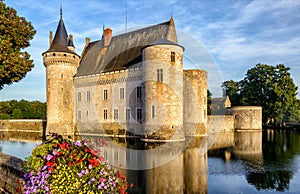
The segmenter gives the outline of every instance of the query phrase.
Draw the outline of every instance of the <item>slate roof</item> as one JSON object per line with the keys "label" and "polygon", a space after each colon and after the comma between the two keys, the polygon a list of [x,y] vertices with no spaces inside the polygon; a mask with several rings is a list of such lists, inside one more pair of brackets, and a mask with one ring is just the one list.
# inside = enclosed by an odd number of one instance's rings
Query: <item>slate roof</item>
{"label": "slate roof", "polygon": [[68,40],[68,36],[63,20],[61,16],[55,35],[54,38],[50,47],[45,53],[50,52],[65,52],[78,55],[77,54],[69,49],[68,50],[68,46],[74,46],[73,43],[73,41]]}
{"label": "slate roof", "polygon": [[147,46],[162,45],[173,45],[178,46],[183,48],[184,51],[184,47],[180,45],[165,38],[161,38],[153,42],[146,46],[147,48]]}
{"label": "slate roof", "polygon": [[122,70],[126,69],[142,61],[142,50],[144,47],[154,43],[162,38],[165,39],[164,42],[165,43],[169,41],[170,44],[178,45],[173,17],[169,21],[137,30],[114,36],[112,38],[109,46],[105,47],[103,45],[103,39],[93,42],[87,45],[83,52],[80,64],[77,70],[76,76],[83,76],[87,75],[103,73],[111,71]]}

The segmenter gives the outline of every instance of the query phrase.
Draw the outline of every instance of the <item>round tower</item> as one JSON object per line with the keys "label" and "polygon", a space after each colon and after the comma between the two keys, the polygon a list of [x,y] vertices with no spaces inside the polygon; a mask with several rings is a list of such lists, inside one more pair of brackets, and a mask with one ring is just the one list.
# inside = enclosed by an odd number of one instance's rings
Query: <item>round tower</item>
{"label": "round tower", "polygon": [[187,136],[202,135],[206,135],[207,131],[207,72],[203,70],[195,69],[191,69],[189,70],[184,70],[184,118],[184,129]]}
{"label": "round tower", "polygon": [[145,128],[145,134],[147,138],[164,139],[180,139],[184,138],[182,131],[183,111],[183,54],[184,48],[176,43],[164,38],[162,38],[143,48],[143,80],[144,84],[143,87],[145,96],[143,97],[144,103],[143,109]]}
{"label": "round tower", "polygon": [[75,48],[73,44],[73,36],[68,36],[61,14],[59,23],[53,41],[52,38],[52,32],[50,32],[50,47],[47,51],[43,53],[43,61],[46,68],[47,100],[47,125],[46,132],[58,133],[64,135],[74,135],[73,116],[73,77],[76,73],[77,67],[79,66],[80,56],[75,53]]}

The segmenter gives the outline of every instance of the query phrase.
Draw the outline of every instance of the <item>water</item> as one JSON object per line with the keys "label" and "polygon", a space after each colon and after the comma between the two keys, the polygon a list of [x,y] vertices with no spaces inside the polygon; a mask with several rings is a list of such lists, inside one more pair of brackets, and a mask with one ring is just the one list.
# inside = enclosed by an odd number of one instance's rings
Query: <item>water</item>
{"label": "water", "polygon": [[[108,147],[104,149],[104,154],[112,164],[120,164],[124,167],[134,161],[138,163],[145,162],[157,167],[144,170],[134,170],[122,169],[123,173],[127,176],[129,182],[135,184],[129,193],[229,193],[300,193],[300,133],[294,132],[276,130],[265,130],[262,132],[245,132],[230,134],[219,134],[216,144],[209,148],[208,152],[204,152],[203,145],[210,145],[209,138],[193,139],[185,150],[180,153],[177,148],[178,143],[163,145],[157,144],[139,144],[139,149],[144,146],[153,150],[154,155],[149,154],[147,155],[133,154],[136,141],[119,138],[109,143],[118,142],[119,147]],[[29,142],[23,143],[14,141],[0,140],[0,148],[2,152],[24,159],[34,146],[35,142]],[[168,162],[164,164],[159,164],[165,157],[173,158]],[[169,153],[169,149],[178,151]],[[124,147],[125,152],[121,151]],[[131,153],[130,157],[127,156]]]}
{"label": "water", "polygon": [[1,131],[0,134],[0,152],[14,156],[24,160],[26,157],[30,156],[31,152],[35,145],[41,143],[42,137],[42,135],[38,132],[22,132],[12,131],[14,132]]}
{"label": "water", "polygon": [[[208,193],[300,193],[300,133],[295,132],[281,131],[267,130],[262,132],[262,153],[257,152],[253,154],[244,154],[240,152],[238,154],[234,154],[234,147],[230,148],[225,148],[217,150],[209,151],[208,168]],[[225,158],[225,153],[231,153],[230,158]]]}
{"label": "water", "polygon": [[26,142],[14,141],[0,140],[0,151],[7,154],[17,157],[24,160],[26,157],[30,156],[32,148],[33,148],[36,143],[32,142]]}

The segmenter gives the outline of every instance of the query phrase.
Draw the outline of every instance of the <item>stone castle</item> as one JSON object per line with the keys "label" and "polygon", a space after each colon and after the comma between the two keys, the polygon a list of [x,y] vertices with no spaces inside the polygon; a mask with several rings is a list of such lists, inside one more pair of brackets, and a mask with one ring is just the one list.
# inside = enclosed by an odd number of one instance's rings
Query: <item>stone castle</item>
{"label": "stone castle", "polygon": [[102,39],[91,42],[90,38],[86,38],[86,43],[81,55],[76,54],[72,35],[68,35],[61,15],[54,39],[50,31],[50,48],[42,54],[46,69],[47,89],[47,132],[53,132],[67,135],[82,134],[137,135],[145,139],[162,140],[182,140],[187,136],[206,135],[209,124],[217,124],[219,129],[223,125],[228,128],[246,129],[250,127],[261,130],[261,107],[244,107],[231,109],[232,116],[225,119],[216,117],[208,120],[207,111],[207,72],[203,70],[183,70],[183,59],[184,47],[178,43],[174,21],[172,17],[166,22],[113,36],[111,28],[103,29]]}
{"label": "stone castle", "polygon": [[121,134],[134,134],[155,139],[180,139],[188,134],[193,135],[207,132],[207,72],[203,70],[183,70],[183,57],[184,47],[178,43],[174,21],[172,17],[166,22],[125,33],[113,36],[110,28],[103,29],[102,39],[92,42],[86,37],[86,44],[81,56],[76,53],[72,35],[68,35],[61,15],[54,39],[50,31],[50,48],[43,55],[44,64],[46,68],[47,90],[47,131],[71,135],[75,132]]}

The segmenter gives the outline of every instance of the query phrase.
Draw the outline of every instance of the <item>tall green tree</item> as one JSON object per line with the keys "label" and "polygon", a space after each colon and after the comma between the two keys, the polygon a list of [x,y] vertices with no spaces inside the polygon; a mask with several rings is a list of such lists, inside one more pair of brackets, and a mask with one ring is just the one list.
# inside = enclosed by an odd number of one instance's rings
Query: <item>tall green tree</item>
{"label": "tall green tree", "polygon": [[264,124],[281,124],[284,120],[288,121],[292,119],[296,119],[299,110],[297,97],[297,88],[292,79],[289,72],[290,68],[285,66],[281,64],[275,66],[271,66],[266,64],[257,64],[256,66],[248,70],[244,79],[237,84],[233,81],[228,81],[223,83],[223,87],[229,95],[234,105],[253,105],[262,106],[263,110],[263,120]]}
{"label": "tall green tree", "polygon": [[232,80],[228,80],[230,81],[226,81],[222,83],[222,87],[224,92],[224,97],[229,96],[231,101],[232,106],[240,105],[239,104],[239,91],[240,87],[239,86],[239,82],[236,82]]}
{"label": "tall green tree", "polygon": [[4,85],[19,81],[34,67],[33,60],[30,59],[30,54],[23,50],[30,45],[29,41],[32,39],[36,32],[33,27],[31,23],[29,22],[23,17],[18,16],[16,10],[10,7],[6,6],[4,2],[0,1],[0,89],[2,89]]}

